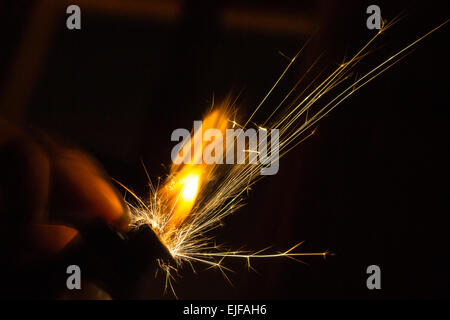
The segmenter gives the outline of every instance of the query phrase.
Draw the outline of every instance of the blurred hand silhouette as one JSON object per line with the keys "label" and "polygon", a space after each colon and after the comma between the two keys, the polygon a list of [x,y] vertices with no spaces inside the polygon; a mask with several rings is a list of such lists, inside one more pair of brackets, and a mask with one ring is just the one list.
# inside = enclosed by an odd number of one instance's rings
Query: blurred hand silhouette
{"label": "blurred hand silhouette", "polygon": [[32,135],[0,118],[0,217],[1,221],[0,246],[2,253],[2,269],[17,273],[31,264],[39,263],[47,257],[57,254],[78,232],[76,228],[93,223],[103,223],[119,231],[127,231],[129,227],[129,211],[121,196],[112,185],[99,163],[82,151],[64,146],[42,133]]}

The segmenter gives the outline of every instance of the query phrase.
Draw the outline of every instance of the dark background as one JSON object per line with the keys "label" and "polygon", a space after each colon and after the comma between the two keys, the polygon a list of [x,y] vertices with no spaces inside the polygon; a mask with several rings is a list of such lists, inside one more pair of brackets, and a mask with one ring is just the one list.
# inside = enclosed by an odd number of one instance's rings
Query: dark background
{"label": "dark background", "polygon": [[[360,47],[374,33],[365,27],[367,2],[329,1],[160,1],[70,1],[82,9],[82,30],[72,31],[65,28],[66,15],[64,1],[4,1],[1,5],[1,114],[17,121],[31,124],[87,151],[99,160],[111,176],[131,187],[142,196],[147,195],[147,179],[141,164],[142,159],[153,178],[167,174],[163,165],[170,164],[170,134],[176,128],[191,128],[193,120],[201,119],[214,97],[216,102],[230,93],[241,94],[238,104],[242,113],[248,116],[288,63],[278,52],[291,56],[314,34],[313,40],[294,69],[294,78],[321,53],[326,53],[321,67],[336,65]],[[448,187],[448,30],[447,26],[418,45],[416,51],[352,97],[318,125],[318,133],[281,160],[279,173],[260,182],[249,195],[246,206],[225,221],[226,225],[218,234],[218,239],[233,248],[260,249],[272,244],[275,250],[284,250],[302,239],[307,241],[299,249],[305,252],[331,250],[335,255],[324,260],[319,257],[305,257],[306,265],[286,259],[255,261],[252,265],[259,272],[248,271],[244,261],[230,261],[232,286],[217,271],[211,270],[194,274],[186,267],[175,285],[178,297],[188,299],[297,298],[448,298],[449,202]],[[446,2],[377,1],[384,18],[390,20],[406,9],[407,16],[384,35],[378,45],[385,45],[361,63],[362,69],[409,43],[447,19],[449,10]],[[382,290],[366,289],[366,267],[372,264],[380,265],[382,273]],[[142,283],[142,298],[163,298],[161,283]],[[292,83],[281,84],[288,90]]]}

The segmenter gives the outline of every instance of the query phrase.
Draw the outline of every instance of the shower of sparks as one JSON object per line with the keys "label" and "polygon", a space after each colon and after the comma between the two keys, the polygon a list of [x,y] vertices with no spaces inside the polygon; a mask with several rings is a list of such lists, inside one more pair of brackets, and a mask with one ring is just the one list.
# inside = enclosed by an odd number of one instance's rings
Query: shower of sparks
{"label": "shower of sparks", "polygon": [[[326,256],[329,252],[307,253],[293,252],[301,243],[297,244],[285,252],[268,253],[267,248],[257,252],[236,251],[226,250],[222,246],[215,243],[212,231],[220,227],[224,218],[233,213],[241,207],[246,194],[254,184],[262,178],[260,174],[261,163],[249,164],[249,154],[262,151],[246,149],[245,164],[224,165],[210,164],[172,164],[168,177],[154,185],[150,182],[150,197],[146,202],[127,189],[138,200],[136,205],[130,204],[133,214],[133,226],[150,225],[176,261],[175,267],[159,260],[160,268],[166,272],[166,290],[169,285],[173,292],[171,280],[183,262],[188,263],[195,272],[193,262],[199,262],[220,270],[228,281],[225,271],[232,271],[222,264],[225,258],[236,258],[245,260],[249,268],[251,259],[286,257],[296,260],[303,256]],[[320,57],[312,65],[305,74],[285,96],[262,125],[256,125],[256,129],[280,129],[279,159],[315,133],[314,125],[358,90],[390,68],[407,55],[415,45],[446,24],[448,20],[419,38],[355,79],[351,79],[354,68],[369,51],[375,40],[396,22],[395,18],[390,24],[385,24],[354,56],[342,63],[320,82],[316,76],[299,95],[297,89],[306,74],[310,72]],[[262,108],[301,53],[302,49],[290,61],[280,76],[247,120],[241,124],[236,120],[236,113],[234,102],[229,99],[218,106],[213,105],[212,110],[202,122],[202,132],[210,128],[215,128],[224,133],[227,128],[248,128],[257,112]],[[191,158],[193,163],[201,156],[208,144],[221,143],[223,141],[215,141],[204,143],[200,149],[190,148],[196,150]],[[228,144],[223,151],[225,155],[229,150]]]}

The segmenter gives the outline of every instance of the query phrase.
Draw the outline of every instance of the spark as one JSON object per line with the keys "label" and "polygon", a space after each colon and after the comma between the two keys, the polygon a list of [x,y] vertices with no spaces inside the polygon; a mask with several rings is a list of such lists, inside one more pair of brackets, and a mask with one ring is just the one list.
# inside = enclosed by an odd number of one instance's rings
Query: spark
{"label": "spark", "polygon": [[[150,195],[147,201],[142,200],[128,188],[121,184],[137,201],[136,205],[130,204],[133,214],[133,226],[149,224],[176,261],[176,266],[167,265],[162,261],[157,262],[166,274],[166,289],[170,288],[176,297],[171,281],[183,263],[188,263],[195,272],[193,262],[205,264],[210,268],[218,268],[229,282],[226,272],[233,272],[223,264],[226,259],[243,259],[251,269],[250,260],[286,257],[301,262],[298,258],[306,256],[325,256],[330,255],[329,251],[306,253],[295,251],[302,242],[283,252],[269,253],[268,248],[255,252],[224,250],[223,245],[217,245],[211,233],[222,225],[224,219],[242,207],[245,196],[254,184],[263,178],[260,174],[261,163],[249,164],[249,154],[259,152],[247,149],[245,163],[228,166],[195,162],[202,158],[202,153],[207,144],[203,142],[200,149],[195,149],[196,132],[189,146],[194,149],[194,153],[180,157],[191,157],[191,164],[172,165],[169,175],[162,182],[155,186],[150,182]],[[257,128],[269,131],[272,127],[280,130],[280,158],[316,133],[317,123],[353,94],[396,64],[408,54],[411,48],[448,23],[449,19],[428,32],[355,79],[351,81],[353,69],[369,52],[371,46],[379,36],[399,20],[395,18],[392,22],[383,24],[382,28],[350,58],[340,64],[320,82],[321,72],[298,94],[296,90],[319,60],[319,56],[261,125],[254,124]],[[203,120],[201,129],[216,128],[223,133],[228,128],[247,128],[258,111],[263,107],[305,48],[306,43],[294,57],[289,59],[289,63],[243,125],[237,122],[234,102],[228,99],[214,108]],[[227,145],[224,154],[230,151]]]}

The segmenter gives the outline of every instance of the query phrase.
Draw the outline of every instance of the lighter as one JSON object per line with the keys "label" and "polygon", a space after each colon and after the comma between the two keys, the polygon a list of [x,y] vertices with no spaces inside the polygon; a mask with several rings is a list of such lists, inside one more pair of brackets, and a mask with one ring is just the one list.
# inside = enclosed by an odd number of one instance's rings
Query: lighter
{"label": "lighter", "polygon": [[80,268],[83,283],[93,283],[107,293],[114,299],[128,299],[135,298],[135,291],[141,278],[146,275],[151,277],[159,266],[158,260],[167,263],[173,262],[171,255],[167,249],[148,225],[142,225],[126,233],[118,232],[101,223],[87,225],[79,228],[80,234],[73,239],[57,257],[52,267],[52,283],[56,284],[53,288],[54,292],[60,294],[68,289],[66,285],[66,280],[68,276],[66,272],[68,266],[75,265]]}

